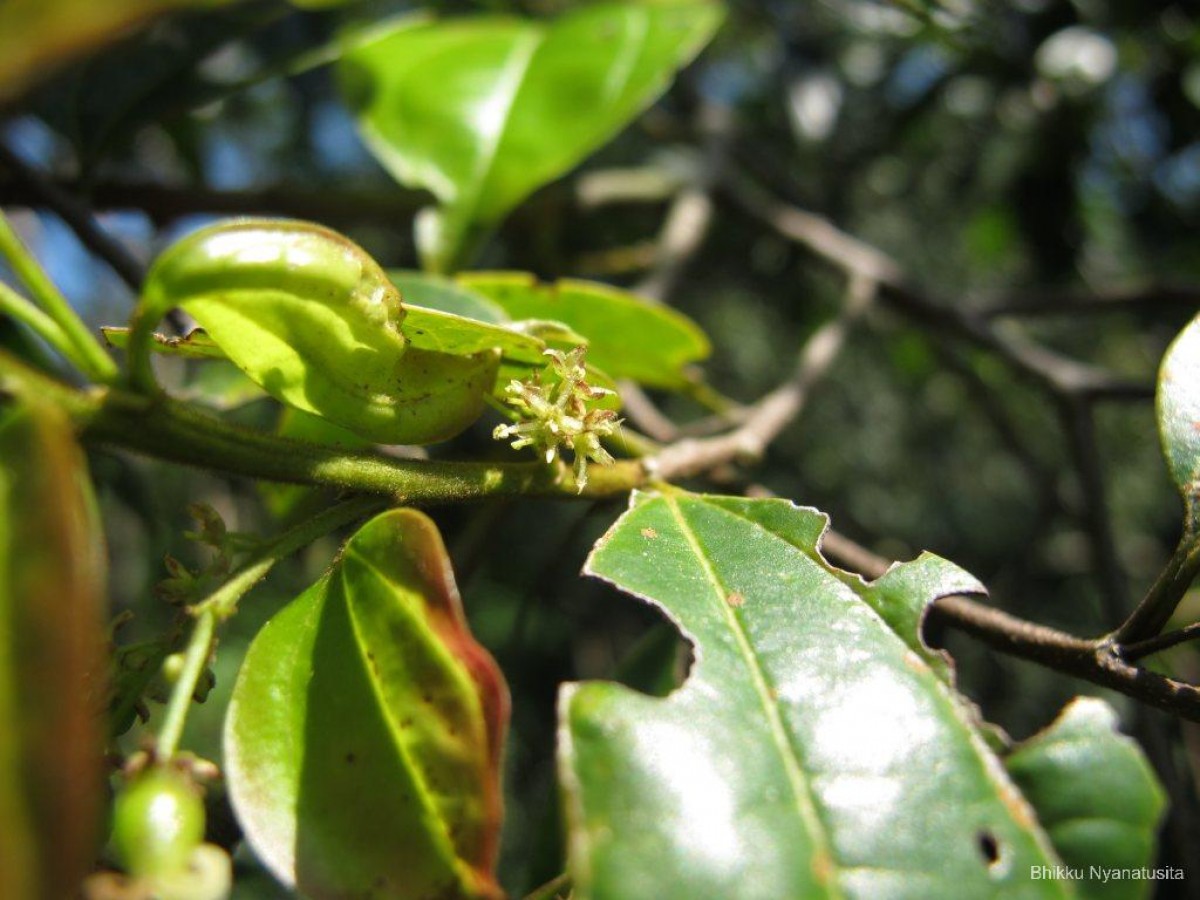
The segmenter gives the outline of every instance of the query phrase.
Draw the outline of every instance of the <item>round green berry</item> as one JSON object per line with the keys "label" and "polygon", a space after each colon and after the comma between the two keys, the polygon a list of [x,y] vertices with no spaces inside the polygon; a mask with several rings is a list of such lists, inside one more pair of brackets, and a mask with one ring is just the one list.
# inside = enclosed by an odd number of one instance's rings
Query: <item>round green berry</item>
{"label": "round green berry", "polygon": [[116,797],[113,814],[112,843],[119,860],[134,877],[150,877],[170,874],[181,870],[204,837],[205,812],[200,789],[180,771],[159,766],[151,768],[136,776]]}

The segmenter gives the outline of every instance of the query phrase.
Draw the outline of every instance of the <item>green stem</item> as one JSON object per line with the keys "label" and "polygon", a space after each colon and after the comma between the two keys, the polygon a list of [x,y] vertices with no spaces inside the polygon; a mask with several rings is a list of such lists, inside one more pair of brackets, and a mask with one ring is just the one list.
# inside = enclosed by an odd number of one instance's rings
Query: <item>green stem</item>
{"label": "green stem", "polygon": [[57,323],[28,300],[4,283],[0,281],[0,312],[25,325],[48,344],[69,362],[81,369],[86,368],[86,363],[79,360],[74,345]]}
{"label": "green stem", "polygon": [[1200,572],[1200,536],[1190,532],[1183,537],[1171,558],[1148,593],[1125,622],[1113,635],[1113,640],[1119,645],[1133,644],[1147,640],[1159,634],[1169,621],[1183,597]]}
{"label": "green stem", "polygon": [[556,900],[556,898],[565,897],[570,894],[572,880],[570,874],[564,873],[536,888],[527,895],[523,900]]}
{"label": "green stem", "polygon": [[79,392],[31,368],[8,354],[0,352],[0,389],[52,402],[64,410],[89,442],[143,453],[158,458],[235,475],[281,482],[328,486],[355,492],[387,495],[398,503],[416,504],[457,502],[499,496],[602,497],[625,493],[644,484],[647,476],[642,463],[633,460],[592,467],[586,488],[580,493],[568,468],[540,463],[445,462],[400,459],[374,452],[352,451],[286,438],[231,424],[201,410],[160,395],[149,397],[115,388],[97,388]]}
{"label": "green stem", "polygon": [[175,755],[194,693],[215,644],[216,616],[211,610],[204,610],[197,616],[196,623],[189,637],[183,667],[173,687],[156,743],[156,752],[160,759],[167,760]]}
{"label": "green stem", "polygon": [[196,622],[188,638],[182,670],[172,689],[155,749],[162,760],[170,758],[176,751],[195,691],[208,660],[215,649],[217,625],[225,621],[233,615],[241,598],[263,579],[277,562],[340,527],[362,518],[385,505],[377,497],[359,497],[334,506],[283,533],[259,551],[255,558],[240,569],[215,591],[192,608]]}
{"label": "green stem", "polygon": [[90,379],[107,384],[115,383],[119,375],[118,367],[97,338],[93,335],[22,242],[1,210],[0,212],[0,254],[6,259],[16,275],[27,287],[44,312],[57,324],[62,333],[74,348],[75,353],[68,356]]}

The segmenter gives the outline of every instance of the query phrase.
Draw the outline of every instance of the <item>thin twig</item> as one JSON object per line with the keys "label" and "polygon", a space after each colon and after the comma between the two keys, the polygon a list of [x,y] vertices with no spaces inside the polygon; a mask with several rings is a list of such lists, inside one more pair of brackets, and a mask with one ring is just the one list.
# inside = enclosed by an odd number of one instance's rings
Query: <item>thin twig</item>
{"label": "thin twig", "polygon": [[654,268],[635,289],[638,294],[660,302],[667,298],[700,248],[708,233],[713,220],[714,205],[711,191],[721,178],[727,161],[730,143],[734,133],[733,111],[729,106],[712,102],[702,102],[696,113],[697,129],[705,138],[703,156],[696,176],[691,183],[676,195],[670,206],[658,239],[658,251]]}
{"label": "thin twig", "polygon": [[[954,595],[938,599],[929,607],[926,623],[941,622],[974,637],[994,649],[1120,692],[1148,704],[1167,710],[1194,721],[1200,721],[1200,688],[1130,664],[1117,649],[1103,639],[1089,640],[1016,617],[966,596]],[[890,562],[837,532],[828,531],[820,548],[829,556],[870,578],[878,578],[891,566]]]}
{"label": "thin twig", "polygon": [[[71,179],[60,179],[47,182],[60,194],[76,196],[85,192],[93,209],[100,210],[136,209],[144,213],[156,224],[163,225],[182,217],[196,214],[231,215],[278,215],[333,224],[370,223],[392,226],[411,218],[429,200],[423,193],[395,187],[381,190],[377,187],[325,189],[305,188],[292,185],[239,190],[227,190],[191,185],[165,185],[142,181],[99,181],[86,185]],[[50,206],[47,198],[32,185],[18,178],[0,180],[0,205]]]}
{"label": "thin twig", "polygon": [[1200,623],[1194,623],[1174,631],[1158,635],[1152,638],[1135,643],[1122,645],[1119,651],[1122,658],[1129,662],[1158,653],[1175,646],[1194,640],[1200,639]]}
{"label": "thin twig", "polygon": [[1185,534],[1167,564],[1146,595],[1114,635],[1114,640],[1126,647],[1141,645],[1159,633],[1167,624],[1187,590],[1200,572],[1200,538],[1193,534]]}
{"label": "thin twig", "polygon": [[738,172],[729,171],[723,184],[724,193],[740,208],[789,239],[795,241],[846,272],[869,278],[879,286],[880,299],[912,320],[995,353],[1015,369],[1057,395],[1076,395],[1090,398],[1141,399],[1153,396],[1154,385],[1120,378],[1096,367],[1061,355],[1014,332],[994,326],[985,316],[933,299],[910,283],[901,266],[884,252],[844,232],[824,218],[778,200]]}
{"label": "thin twig", "polygon": [[853,270],[847,290],[846,300],[839,316],[820,327],[809,339],[801,351],[797,365],[791,377],[752,406],[744,422],[730,433],[709,438],[681,440],[667,448],[647,464],[657,477],[667,480],[696,475],[731,461],[758,460],[774,440],[801,412],[813,386],[824,377],[842,349],[850,330],[870,306],[875,295],[875,281],[862,273]]}

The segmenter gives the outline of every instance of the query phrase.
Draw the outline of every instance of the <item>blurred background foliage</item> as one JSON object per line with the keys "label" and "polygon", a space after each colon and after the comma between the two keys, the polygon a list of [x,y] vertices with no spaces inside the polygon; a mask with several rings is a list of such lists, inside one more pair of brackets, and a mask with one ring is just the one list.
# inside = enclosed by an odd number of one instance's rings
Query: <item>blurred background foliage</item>
{"label": "blurred background foliage", "polygon": [[[804,340],[838,310],[845,287],[836,269],[765,225],[730,194],[725,177],[734,171],[786,202],[821,215],[892,256],[925,295],[1149,386],[1164,347],[1198,307],[1200,274],[1200,13],[1188,2],[992,0],[733,0],[719,37],[654,108],[571,175],[541,190],[495,233],[475,265],[600,279],[657,292],[700,322],[714,338],[708,381],[738,401],[752,401],[786,377]],[[100,213],[102,225],[145,262],[180,233],[223,214],[268,213],[315,219],[349,233],[387,266],[415,267],[411,218],[424,199],[395,185],[365,150],[329,69],[346,29],[420,5],[370,0],[315,9],[257,1],[174,13],[69,60],[1,108],[0,135],[0,197],[25,237],[91,324],[123,324],[133,303],[129,288],[31,190],[23,166],[33,166]],[[1007,609],[1090,637],[1118,624],[1106,611],[1094,535],[1088,531],[1089,488],[1055,402],[998,358],[887,307],[872,312],[813,394],[802,416],[753,472],[730,472],[719,490],[765,489],[831,513],[835,527],[890,559],[932,549],[979,575]],[[502,881],[516,894],[562,870],[552,766],[555,691],[563,680],[616,676],[650,691],[671,684],[675,637],[653,612],[577,575],[589,547],[620,510],[617,503],[498,502],[431,511],[447,537],[473,626],[508,676],[514,699]],[[91,458],[106,515],[115,609],[137,613],[118,640],[147,639],[170,625],[172,612],[153,596],[165,552],[195,563],[186,506],[200,499],[214,505],[236,531],[275,531],[280,499],[256,486],[98,452]],[[1179,535],[1179,508],[1160,458],[1149,400],[1098,403],[1094,441],[1115,541],[1116,588],[1127,609],[1149,585]],[[1043,724],[1068,696],[1096,690],[944,635],[959,661],[963,687],[993,720],[1021,738]],[[217,759],[223,707],[248,640],[268,615],[318,573],[334,551],[328,542],[276,576],[246,603],[220,646],[213,694],[191,719],[185,745]],[[1200,734],[1117,700],[1130,730],[1145,741],[1179,800],[1165,858],[1195,862],[1194,794]],[[268,426],[278,412],[268,403],[241,404],[238,381],[216,363],[174,370],[179,385],[225,398],[231,417]],[[664,275],[662,224],[686,194],[708,206],[693,253]],[[462,0],[428,5],[439,13],[516,12],[542,16],[578,4],[561,0]],[[459,457],[508,453],[489,440],[490,420],[435,454]],[[1181,648],[1161,662],[1182,678],[1200,676],[1196,652]],[[681,423],[706,414],[688,398],[662,398],[663,409]],[[238,896],[274,896],[266,876],[238,878]],[[1179,618],[1194,621],[1200,606],[1194,594]]]}

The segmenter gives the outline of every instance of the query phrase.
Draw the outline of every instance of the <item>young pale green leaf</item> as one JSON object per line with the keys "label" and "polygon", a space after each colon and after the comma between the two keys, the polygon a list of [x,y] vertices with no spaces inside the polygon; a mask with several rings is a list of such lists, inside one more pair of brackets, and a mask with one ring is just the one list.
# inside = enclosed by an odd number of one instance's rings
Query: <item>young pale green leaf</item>
{"label": "young pale green leaf", "polygon": [[414,305],[498,325],[508,323],[511,319],[502,308],[484,296],[468,289],[449,278],[408,270],[388,270],[388,276],[400,291],[406,305]]}
{"label": "young pale green leaf", "polygon": [[495,350],[499,352],[505,361],[533,364],[544,364],[545,342],[536,337],[514,329],[439,310],[406,305],[407,316],[401,330],[412,347],[445,354],[467,355]]}
{"label": "young pale green leaf", "polygon": [[467,630],[445,550],[433,522],[415,510],[392,510],[373,519],[350,539],[332,572],[275,616],[262,630],[250,648],[234,689],[225,731],[226,773],[234,809],[253,849],[280,880],[315,898],[360,896],[492,898],[501,895],[493,875],[500,820],[499,758],[507,716],[507,690],[496,666]]}
{"label": "young pale green leaf", "polygon": [[661,0],[657,2],[593,3],[545,21],[490,16],[444,21],[404,18],[376,31],[347,51],[340,62],[341,81],[368,145],[383,165],[403,184],[430,189],[441,203],[440,211],[427,211],[417,235],[427,265],[439,270],[451,270],[476,226],[493,226],[536,188],[568,171],[615,134],[664,90],[676,69],[687,63],[709,39],[723,16],[720,5],[712,0]]}
{"label": "young pale green leaf", "polygon": [[1007,770],[1033,806],[1064,863],[1087,875],[1075,883],[1081,896],[1101,900],[1131,900],[1149,895],[1152,884],[1136,878],[1106,877],[1096,872],[1153,867],[1155,855],[1155,836],[1164,808],[1165,796],[1151,768],[1134,741],[1117,733],[1117,717],[1109,705],[1095,698],[1079,698],[1072,702],[1049,728],[1016,747],[1005,759]]}
{"label": "young pale green leaf", "polygon": [[102,605],[104,558],[84,461],[66,419],[56,409],[20,404],[0,412],[0,735],[0,896],[16,898],[56,898],[76,896],[81,880],[93,864],[103,786],[104,702]]}
{"label": "young pale green leaf", "polygon": [[950,563],[929,556],[891,570],[889,588],[877,592],[825,563],[817,550],[826,517],[781,501],[695,496],[674,492],[635,496],[631,508],[596,546],[586,571],[662,608],[694,645],[695,661],[684,685],[666,698],[646,697],[616,684],[592,683],[565,687],[560,697],[559,769],[567,810],[570,868],[579,898],[732,898],[1069,896],[1069,883],[1031,879],[1031,867],[1061,863],[1035,815],[989,748],[971,709],[914,642],[923,608],[938,595],[981,587]]}
{"label": "young pale green leaf", "polygon": [[1186,525],[1188,533],[1200,535],[1200,317],[1196,317],[1178,336],[1168,350],[1161,365],[1158,379],[1157,406],[1160,436],[1170,472],[1184,499],[1186,510]]}
{"label": "young pale green leaf", "polygon": [[199,322],[213,342],[256,383],[285,404],[323,417],[377,443],[427,443],[452,437],[477,418],[495,381],[499,355],[491,349],[469,355],[454,355],[410,347],[402,329],[405,314],[399,293],[376,263],[359,247],[335,232],[307,223],[277,220],[238,220],[198,231],[176,243],[159,258],[149,274],[129,339],[131,369],[142,385],[150,385],[149,355],[154,325],[173,307],[181,307]]}
{"label": "young pale green leaf", "polygon": [[678,388],[686,384],[684,367],[706,357],[711,349],[707,338],[695,322],[667,307],[650,304],[633,294],[601,284],[567,279],[551,284],[539,284],[533,276],[522,273],[472,273],[458,277],[459,283],[495,302],[514,319],[551,320],[565,324],[588,340],[588,362],[615,378],[628,378],[653,387]]}

